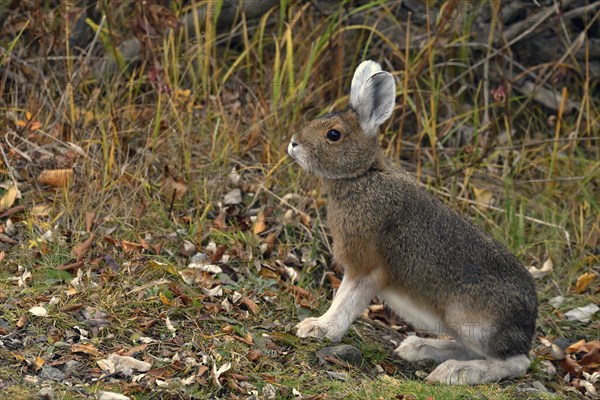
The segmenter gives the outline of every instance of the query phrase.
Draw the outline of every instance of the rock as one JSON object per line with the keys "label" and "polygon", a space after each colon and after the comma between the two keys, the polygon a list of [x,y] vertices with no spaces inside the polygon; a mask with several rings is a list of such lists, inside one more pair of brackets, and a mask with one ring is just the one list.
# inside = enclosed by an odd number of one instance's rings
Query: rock
{"label": "rock", "polygon": [[203,253],[195,253],[191,258],[191,263],[200,264],[205,264],[207,259],[207,254]]}
{"label": "rock", "polygon": [[565,351],[570,344],[571,344],[570,340],[564,337],[558,337],[552,342],[556,345],[562,350]]}
{"label": "rock", "polygon": [[64,372],[67,377],[72,376],[78,376],[81,371],[81,363],[75,360],[70,360],[65,363],[64,368]]}
{"label": "rock", "polygon": [[541,362],[540,365],[543,369],[544,373],[548,375],[549,377],[553,377],[556,373],[556,368],[552,363],[552,362],[548,360],[545,360]]}
{"label": "rock", "polygon": [[339,360],[356,367],[360,368],[364,365],[364,360],[362,354],[356,347],[349,345],[341,344],[343,345],[339,345],[327,347],[321,349],[317,352],[317,356],[320,362],[324,364],[328,361],[327,358],[331,357]]}
{"label": "rock", "polygon": [[39,390],[37,394],[40,399],[47,400],[54,400],[56,397],[54,390],[50,387],[44,387]]}
{"label": "rock", "polygon": [[48,365],[44,365],[41,370],[39,374],[40,378],[44,380],[50,380],[61,381],[65,379],[65,374],[57,368]]}
{"label": "rock", "polygon": [[536,389],[542,392],[549,392],[549,390],[539,381],[536,381],[532,382],[531,386]]}
{"label": "rock", "polygon": [[[1,318],[0,319],[0,334],[6,334],[10,331],[10,327],[8,323],[5,319]],[[6,333],[2,333],[3,330]]]}

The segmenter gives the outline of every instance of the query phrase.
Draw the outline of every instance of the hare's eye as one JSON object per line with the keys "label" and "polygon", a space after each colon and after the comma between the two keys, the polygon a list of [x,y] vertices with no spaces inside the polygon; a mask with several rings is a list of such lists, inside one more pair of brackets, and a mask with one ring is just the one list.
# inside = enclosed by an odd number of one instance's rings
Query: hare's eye
{"label": "hare's eye", "polygon": [[335,142],[341,139],[341,134],[339,131],[332,129],[327,132],[326,137],[329,141]]}

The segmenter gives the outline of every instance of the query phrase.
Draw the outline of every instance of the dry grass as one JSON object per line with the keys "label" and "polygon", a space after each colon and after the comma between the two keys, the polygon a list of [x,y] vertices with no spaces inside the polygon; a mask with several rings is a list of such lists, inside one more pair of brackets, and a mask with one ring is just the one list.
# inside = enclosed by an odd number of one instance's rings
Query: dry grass
{"label": "dry grass", "polygon": [[[398,108],[380,136],[387,155],[415,174],[436,195],[471,218],[509,246],[526,265],[540,266],[550,258],[555,270],[538,283],[540,306],[538,335],[543,337],[598,338],[597,317],[587,324],[565,321],[563,311],[597,300],[599,278],[580,294],[573,291],[577,278],[586,271],[598,275],[599,185],[600,168],[597,83],[566,53],[560,63],[522,67],[500,37],[503,27],[490,24],[483,38],[472,20],[478,13],[412,15],[410,25],[392,15],[399,2],[374,1],[353,9],[345,3],[323,13],[310,4],[292,2],[256,21],[242,21],[227,33],[218,33],[213,20],[198,21],[196,39],[181,33],[158,35],[147,43],[143,61],[112,75],[94,76],[98,50],[116,54],[115,43],[129,32],[124,22],[131,4],[109,8],[87,53],[68,48],[66,39],[73,27],[60,7],[44,13],[22,7],[19,21],[10,22],[15,35],[1,37],[6,47],[0,54],[3,197],[15,182],[22,196],[7,208],[15,213],[0,220],[4,233],[0,250],[0,329],[0,390],[13,398],[32,396],[42,387],[31,385],[43,364],[62,366],[66,360],[77,359],[85,372],[72,378],[73,387],[53,384],[60,398],[82,398],[102,390],[113,390],[141,398],[172,398],[245,397],[245,381],[261,392],[269,383],[278,389],[278,396],[292,398],[292,387],[305,394],[329,393],[330,398],[391,398],[402,393],[420,398],[511,398],[529,395],[516,389],[539,379],[565,397],[569,392],[558,377],[546,377],[537,364],[548,356],[536,340],[533,372],[523,380],[474,389],[430,387],[420,381],[389,354],[390,342],[364,340],[386,334],[390,328],[363,324],[345,340],[361,349],[370,363],[387,366],[393,377],[383,382],[374,373],[351,369],[348,383],[331,381],[313,359],[318,343],[300,343],[289,333],[296,320],[326,307],[329,286],[319,289],[321,277],[329,268],[329,240],[323,221],[325,198],[316,180],[300,171],[286,156],[287,141],[308,119],[345,105],[352,71],[361,59],[372,57],[393,73],[399,85]],[[157,342],[134,354],[153,362],[157,371],[152,379],[136,383],[101,373],[95,361],[111,353],[140,345],[139,336],[153,337]],[[185,284],[178,273],[188,265],[192,247],[208,255],[208,242],[226,246],[228,273]],[[233,367],[216,386],[209,370],[172,361],[175,353],[201,360],[200,354],[209,355],[209,368],[231,362]],[[521,79],[507,80],[509,70],[517,77],[528,77],[558,96],[555,108],[540,105],[538,91],[518,92]],[[73,169],[74,177],[64,188],[45,185],[36,180],[41,170]],[[56,297],[48,318],[32,317],[22,328],[18,322],[29,308]],[[259,304],[259,312],[237,303],[228,311],[220,303],[238,292]],[[71,352],[73,337],[95,344],[102,357]],[[106,312],[109,325],[98,327],[80,313],[88,307]],[[192,386],[156,386],[156,379],[186,378],[198,374]],[[242,204],[223,206],[224,195],[236,187],[243,192]],[[200,289],[223,286],[225,297],[213,298]],[[93,244],[79,258],[74,250],[93,234]],[[297,286],[281,269],[284,264],[299,271]],[[26,269],[34,276],[21,287],[10,278],[22,276]],[[546,301],[560,294],[567,299],[557,310]],[[261,349],[260,361],[248,361],[248,350]],[[165,323],[166,316],[177,326],[177,336],[173,338]],[[68,283],[82,270],[81,287]],[[78,325],[91,332],[85,338],[73,326]],[[250,335],[252,346],[234,338]],[[586,30],[599,17],[591,12]],[[459,2],[445,1],[446,12]],[[173,6],[178,16],[190,10]],[[84,264],[60,271],[78,260]],[[263,216],[264,229],[255,228]]]}

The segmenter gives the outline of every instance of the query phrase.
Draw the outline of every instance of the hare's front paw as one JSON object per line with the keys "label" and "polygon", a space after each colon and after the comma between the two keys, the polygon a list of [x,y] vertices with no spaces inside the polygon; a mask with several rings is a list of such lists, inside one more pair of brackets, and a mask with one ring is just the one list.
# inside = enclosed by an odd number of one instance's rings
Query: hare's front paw
{"label": "hare's front paw", "polygon": [[313,337],[318,339],[322,339],[326,338],[332,341],[339,341],[345,332],[341,331],[334,322],[321,320],[323,318],[316,318],[307,318],[296,325],[297,330],[296,335],[301,338]]}

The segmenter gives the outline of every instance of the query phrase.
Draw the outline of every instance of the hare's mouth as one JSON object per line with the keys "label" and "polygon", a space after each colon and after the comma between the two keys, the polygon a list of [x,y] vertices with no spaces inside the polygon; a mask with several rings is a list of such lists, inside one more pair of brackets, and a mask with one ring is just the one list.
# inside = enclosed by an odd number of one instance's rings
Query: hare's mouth
{"label": "hare's mouth", "polygon": [[287,149],[288,154],[305,170],[310,171],[311,169],[305,153],[299,144],[294,145],[290,142]]}

